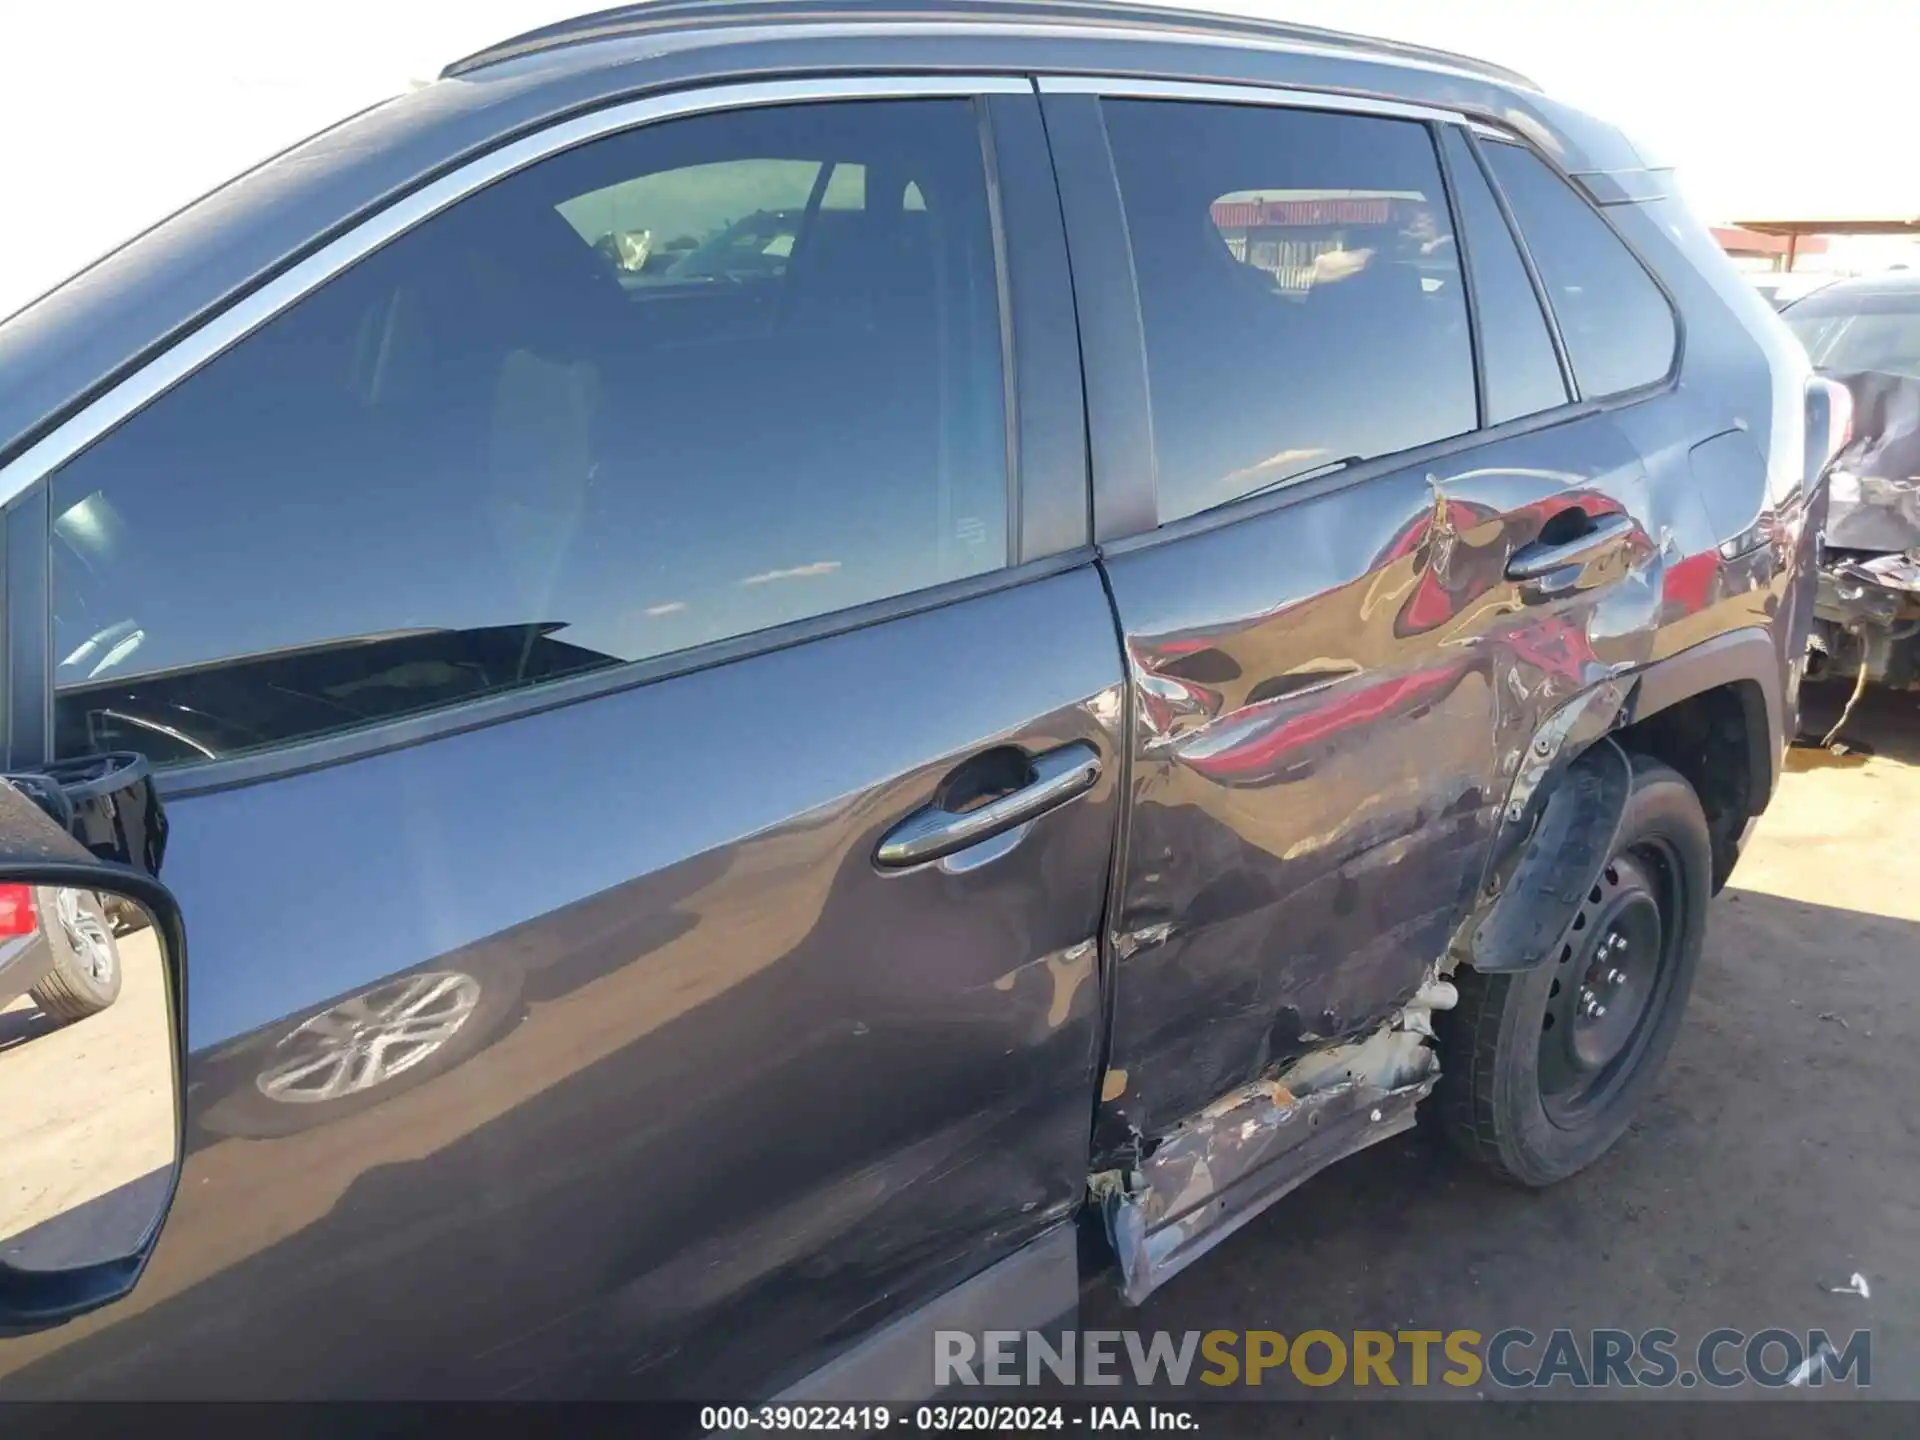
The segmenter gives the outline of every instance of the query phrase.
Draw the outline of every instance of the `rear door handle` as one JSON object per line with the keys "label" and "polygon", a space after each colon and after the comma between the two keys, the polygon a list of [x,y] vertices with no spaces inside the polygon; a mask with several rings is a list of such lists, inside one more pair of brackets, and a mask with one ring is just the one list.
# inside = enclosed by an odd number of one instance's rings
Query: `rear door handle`
{"label": "rear door handle", "polygon": [[1102,768],[1099,754],[1091,744],[1075,742],[1032,758],[1028,783],[975,808],[956,812],[931,803],[902,820],[881,840],[875,855],[876,864],[888,868],[899,868],[942,858],[1025,823],[1081,795],[1095,784]]}
{"label": "rear door handle", "polygon": [[1511,555],[1506,571],[1507,578],[1517,581],[1540,581],[1570,567],[1584,567],[1624,543],[1635,528],[1635,521],[1623,512],[1590,518],[1587,529],[1569,540],[1551,543],[1539,541],[1523,546]]}

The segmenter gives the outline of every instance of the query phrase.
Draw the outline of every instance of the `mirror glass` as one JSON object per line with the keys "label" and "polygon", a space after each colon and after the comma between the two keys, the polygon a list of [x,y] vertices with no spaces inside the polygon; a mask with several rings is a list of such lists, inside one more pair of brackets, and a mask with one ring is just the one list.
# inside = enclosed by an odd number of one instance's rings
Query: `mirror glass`
{"label": "mirror glass", "polygon": [[177,1152],[177,1104],[167,973],[160,931],[140,904],[110,892],[0,883],[0,1158],[0,1261],[19,1270],[62,1270],[122,1259],[139,1251],[166,1208]]}

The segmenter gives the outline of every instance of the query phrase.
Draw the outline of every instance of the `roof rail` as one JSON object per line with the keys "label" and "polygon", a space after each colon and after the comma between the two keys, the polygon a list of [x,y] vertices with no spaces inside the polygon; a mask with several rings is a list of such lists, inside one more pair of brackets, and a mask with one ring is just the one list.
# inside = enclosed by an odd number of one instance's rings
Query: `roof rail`
{"label": "roof rail", "polygon": [[497,63],[568,46],[659,31],[774,23],[958,21],[1121,27],[1149,32],[1166,31],[1312,45],[1446,67],[1519,88],[1539,90],[1533,81],[1510,69],[1433,48],[1252,17],[1108,0],[646,0],[576,17],[513,36],[445,66],[440,78],[454,78]]}

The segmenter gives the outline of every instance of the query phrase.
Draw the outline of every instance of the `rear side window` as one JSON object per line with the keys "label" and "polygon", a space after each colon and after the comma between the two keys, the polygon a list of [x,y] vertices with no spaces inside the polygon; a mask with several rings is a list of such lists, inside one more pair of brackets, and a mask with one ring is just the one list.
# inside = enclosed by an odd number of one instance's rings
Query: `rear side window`
{"label": "rear side window", "polygon": [[1539,300],[1508,225],[1462,131],[1450,125],[1442,131],[1475,297],[1485,385],[1486,424],[1493,425],[1567,404],[1569,397]]}
{"label": "rear side window", "polygon": [[998,291],[979,132],[969,101],[816,104],[690,117],[599,140],[510,176],[390,243],[275,319],[69,463],[53,477],[56,743],[61,756],[131,747],[165,764],[242,753],[696,646],[972,575],[1007,563],[1008,487]]}
{"label": "rear side window", "polygon": [[1483,146],[1545,284],[1581,393],[1591,399],[1662,380],[1672,368],[1676,341],[1674,318],[1668,302],[1641,265],[1590,205],[1529,149],[1511,143],[1495,142]]}
{"label": "rear side window", "polygon": [[1456,246],[1432,140],[1426,126],[1408,121],[1280,108],[1159,101],[1108,101],[1104,108],[1133,251],[1146,343],[1161,521],[1174,520],[1341,462],[1393,453],[1470,431],[1476,421],[1472,352]]}

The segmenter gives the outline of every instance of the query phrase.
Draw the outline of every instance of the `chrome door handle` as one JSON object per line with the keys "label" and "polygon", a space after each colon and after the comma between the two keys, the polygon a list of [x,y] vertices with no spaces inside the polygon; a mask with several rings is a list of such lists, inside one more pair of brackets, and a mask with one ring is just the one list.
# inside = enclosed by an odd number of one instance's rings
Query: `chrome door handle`
{"label": "chrome door handle", "polygon": [[885,868],[899,868],[941,858],[1022,824],[1087,792],[1096,782],[1102,769],[1099,754],[1090,743],[1074,742],[1036,757],[1031,762],[1031,778],[1025,785],[974,809],[955,812],[933,803],[914,812],[887,833],[876,850],[875,862]]}
{"label": "chrome door handle", "polygon": [[1520,548],[1510,557],[1506,570],[1507,578],[1517,581],[1540,580],[1568,567],[1583,566],[1623,543],[1635,528],[1635,521],[1627,514],[1615,513],[1595,518],[1583,533],[1567,541],[1555,543],[1535,542]]}

